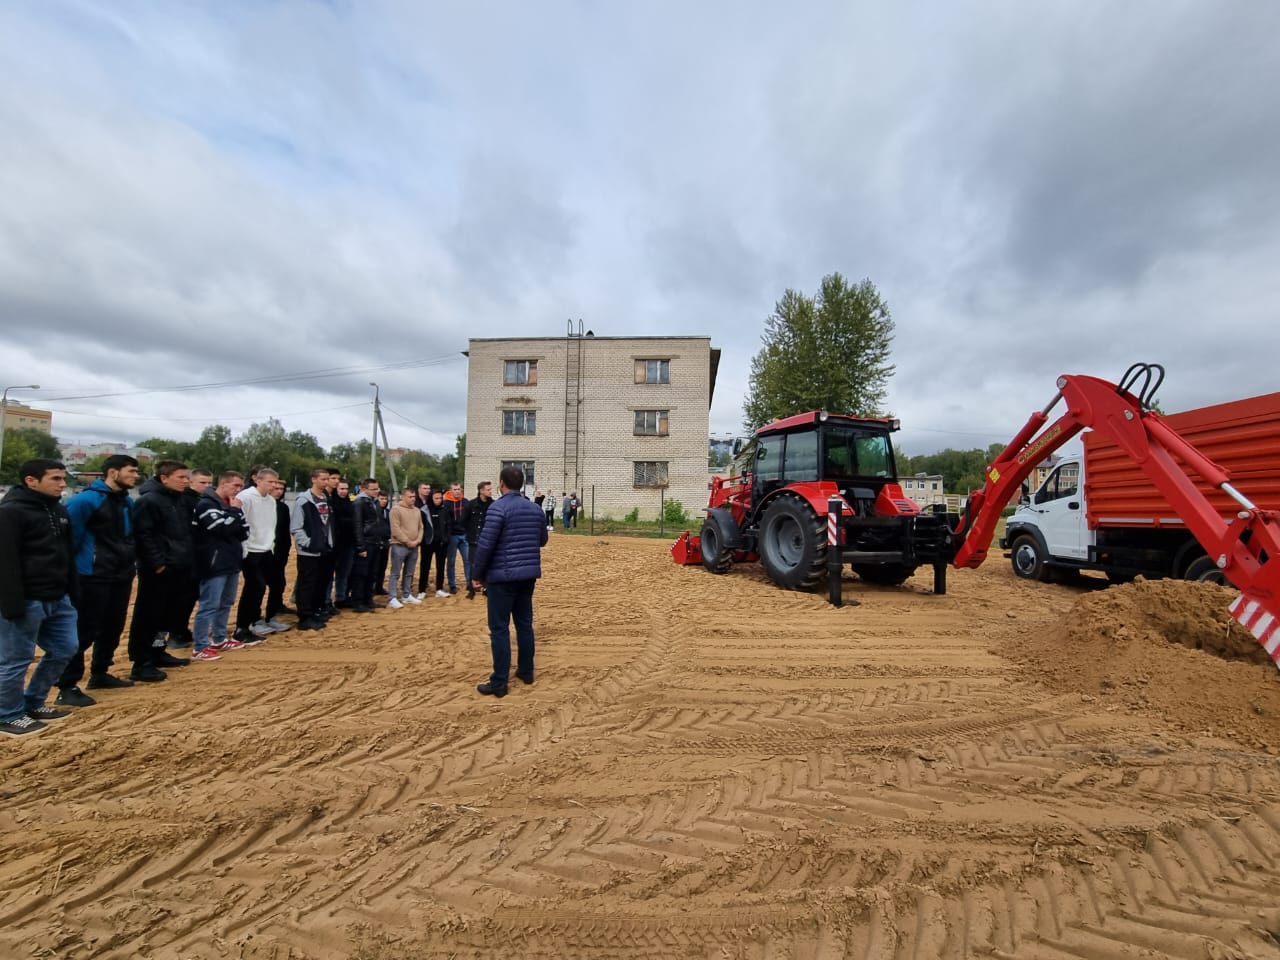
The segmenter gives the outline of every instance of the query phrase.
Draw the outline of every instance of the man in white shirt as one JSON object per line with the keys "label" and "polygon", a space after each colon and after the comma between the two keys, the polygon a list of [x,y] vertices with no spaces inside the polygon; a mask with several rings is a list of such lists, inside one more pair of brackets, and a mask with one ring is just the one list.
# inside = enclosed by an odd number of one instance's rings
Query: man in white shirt
{"label": "man in white shirt", "polygon": [[262,619],[262,605],[272,574],[278,508],[272,492],[279,473],[269,467],[258,467],[252,475],[253,486],[240,494],[241,508],[249,525],[249,537],[244,546],[245,551],[242,572],[242,586],[236,618],[235,639],[244,645],[255,645],[277,629]]}

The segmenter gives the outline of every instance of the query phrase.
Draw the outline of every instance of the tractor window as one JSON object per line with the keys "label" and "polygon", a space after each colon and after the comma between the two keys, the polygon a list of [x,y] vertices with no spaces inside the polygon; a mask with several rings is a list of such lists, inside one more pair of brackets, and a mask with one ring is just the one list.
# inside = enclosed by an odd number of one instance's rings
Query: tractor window
{"label": "tractor window", "polygon": [[829,427],[824,433],[823,478],[837,482],[877,477],[886,478],[893,476],[893,460],[888,434],[859,432],[847,428]]}
{"label": "tractor window", "polygon": [[762,496],[781,485],[783,444],[785,439],[783,435],[772,435],[759,439],[756,452],[755,482]]}
{"label": "tractor window", "polygon": [[869,435],[860,437],[855,441],[859,471],[864,476],[887,477],[892,476],[890,447],[888,435]]}
{"label": "tractor window", "polygon": [[811,432],[792,434],[787,437],[783,475],[786,483],[818,481],[818,436],[816,432]]}

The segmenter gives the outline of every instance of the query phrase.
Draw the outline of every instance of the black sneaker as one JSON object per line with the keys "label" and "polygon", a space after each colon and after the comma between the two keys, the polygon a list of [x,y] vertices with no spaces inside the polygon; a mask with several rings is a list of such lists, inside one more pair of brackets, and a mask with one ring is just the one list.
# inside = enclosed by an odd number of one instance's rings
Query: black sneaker
{"label": "black sneaker", "polygon": [[187,658],[182,658],[174,656],[166,652],[162,652],[154,656],[153,661],[155,666],[163,668],[174,668],[187,666],[191,661]]}
{"label": "black sneaker", "polygon": [[62,710],[47,706],[41,706],[36,708],[31,708],[26,711],[27,716],[33,720],[44,722],[53,721],[65,718],[72,715],[74,711],[70,710]]}
{"label": "black sneaker", "polygon": [[326,624],[324,620],[320,618],[303,617],[299,621],[297,629],[301,631],[316,630],[321,630],[325,628]]}
{"label": "black sneaker", "polygon": [[38,732],[47,728],[47,724],[39,720],[34,719],[26,714],[12,721],[0,722],[0,734],[12,737],[17,737]]}
{"label": "black sneaker", "polygon": [[108,674],[92,674],[89,679],[86,685],[88,689],[101,689],[124,688],[133,687],[132,681],[121,678]]}
{"label": "black sneaker", "polygon": [[508,691],[506,687],[497,687],[491,682],[482,682],[477,687],[477,691],[483,695],[491,695],[500,698],[506,696]]}
{"label": "black sneaker", "polygon": [[140,666],[135,666],[131,672],[131,680],[139,682],[159,682],[167,679],[167,675],[154,665],[147,664]]}
{"label": "black sneaker", "polygon": [[91,706],[96,703],[95,699],[81,691],[78,686],[72,686],[61,690],[55,701],[56,706],[83,707]]}
{"label": "black sneaker", "polygon": [[240,628],[235,631],[233,638],[245,647],[250,647],[258,645],[264,642],[265,638],[257,635],[251,631],[245,628]]}

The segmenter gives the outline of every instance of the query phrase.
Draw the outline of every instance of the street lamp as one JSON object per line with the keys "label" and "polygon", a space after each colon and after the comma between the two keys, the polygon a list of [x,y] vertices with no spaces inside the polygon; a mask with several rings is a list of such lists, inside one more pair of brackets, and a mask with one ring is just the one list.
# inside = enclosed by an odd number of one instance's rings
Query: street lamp
{"label": "street lamp", "polygon": [[[5,425],[7,414],[7,395],[10,390],[40,390],[39,385],[18,385],[5,387],[0,395],[0,464],[3,464],[3,449],[4,443]],[[18,478],[20,484],[22,478]]]}

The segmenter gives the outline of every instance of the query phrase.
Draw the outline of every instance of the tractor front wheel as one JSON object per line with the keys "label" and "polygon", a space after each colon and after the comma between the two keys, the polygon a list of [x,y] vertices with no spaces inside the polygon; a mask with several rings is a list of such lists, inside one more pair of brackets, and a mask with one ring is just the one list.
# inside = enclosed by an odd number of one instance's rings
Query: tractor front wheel
{"label": "tractor front wheel", "polygon": [[760,527],[759,550],[761,561],[768,576],[779,586],[788,589],[813,589],[826,577],[826,528],[824,519],[819,517],[809,504],[794,496],[783,495],[767,508]]}
{"label": "tractor front wheel", "polygon": [[722,574],[728,571],[733,563],[733,552],[725,547],[726,538],[717,517],[709,516],[703,524],[700,535],[700,547],[703,565],[710,571],[717,574]]}

